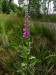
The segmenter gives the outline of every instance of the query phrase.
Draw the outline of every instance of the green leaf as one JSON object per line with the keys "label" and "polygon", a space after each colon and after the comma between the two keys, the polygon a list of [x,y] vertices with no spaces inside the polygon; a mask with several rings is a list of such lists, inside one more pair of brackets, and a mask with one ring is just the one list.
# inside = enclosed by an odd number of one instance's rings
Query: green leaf
{"label": "green leaf", "polygon": [[29,59],[31,65],[35,66],[36,62],[37,64],[37,59],[33,56],[32,55]]}

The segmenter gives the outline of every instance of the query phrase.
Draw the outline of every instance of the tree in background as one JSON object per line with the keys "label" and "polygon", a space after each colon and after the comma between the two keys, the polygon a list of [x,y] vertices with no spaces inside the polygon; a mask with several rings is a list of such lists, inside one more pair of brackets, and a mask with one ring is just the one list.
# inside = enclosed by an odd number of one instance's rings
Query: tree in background
{"label": "tree in background", "polygon": [[42,10],[44,14],[47,14],[47,8],[46,3],[47,5],[47,0],[42,0],[41,4]]}
{"label": "tree in background", "polygon": [[13,3],[13,0],[3,0],[2,4],[1,8],[2,6],[2,12],[5,13],[10,14],[11,9],[14,13],[15,12],[17,8],[17,5]]}
{"label": "tree in background", "polygon": [[[8,9],[10,9],[11,5],[13,1],[14,0],[9,0],[8,3]],[[9,12],[10,12],[10,11],[9,10]]]}
{"label": "tree in background", "polygon": [[22,4],[23,6],[24,1],[25,0],[18,0],[19,7],[21,7]]}
{"label": "tree in background", "polygon": [[10,6],[10,12],[13,11],[15,13],[17,13],[18,7],[15,3],[12,2]]}
{"label": "tree in background", "polygon": [[29,0],[28,11],[29,13],[33,15],[34,14],[38,16],[39,16],[40,12],[41,0]]}
{"label": "tree in background", "polygon": [[42,0],[41,3],[41,7],[44,15],[45,14],[49,14],[49,10],[50,2],[53,0]]}
{"label": "tree in background", "polygon": [[[24,11],[24,7],[26,7],[26,11],[28,8],[28,12],[32,17],[33,15],[37,17],[41,15],[41,10],[40,12],[42,6],[42,10],[44,14],[48,14],[49,12],[49,5],[51,1],[51,0],[25,0],[27,1],[29,2],[27,4],[23,2],[26,1],[24,0],[18,0],[18,5],[20,6],[18,6],[12,2],[15,0],[0,0],[0,13],[2,11],[4,13],[10,14],[11,10],[12,12],[16,12],[17,15],[17,13],[20,14],[24,14],[25,10]],[[24,5],[25,5],[26,6],[24,6]]]}
{"label": "tree in background", "polygon": [[48,6],[47,15],[49,12],[49,5],[52,0],[47,0],[48,2]]}
{"label": "tree in background", "polygon": [[2,6],[1,8],[3,0],[0,0],[0,14],[2,11]]}
{"label": "tree in background", "polygon": [[53,6],[55,12],[56,10],[56,0],[53,0],[53,2],[54,8]]}
{"label": "tree in background", "polygon": [[9,12],[8,7],[8,0],[3,0],[2,7],[2,12],[4,13],[8,13]]}
{"label": "tree in background", "polygon": [[18,0],[18,5],[19,5],[17,13],[18,16],[22,15],[20,16],[25,15],[25,12],[23,7],[24,3],[24,0]]}

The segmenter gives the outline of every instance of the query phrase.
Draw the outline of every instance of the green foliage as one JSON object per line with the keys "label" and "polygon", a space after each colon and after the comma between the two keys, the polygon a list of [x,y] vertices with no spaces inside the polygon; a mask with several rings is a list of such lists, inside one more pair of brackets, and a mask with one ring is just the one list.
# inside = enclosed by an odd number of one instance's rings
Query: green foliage
{"label": "green foliage", "polygon": [[18,7],[17,14],[17,16],[25,16],[25,12],[23,8],[22,7]]}
{"label": "green foliage", "polygon": [[43,26],[42,29],[42,35],[46,37],[47,39],[55,41],[54,40],[54,33],[48,28]]}
{"label": "green foliage", "polygon": [[13,3],[11,3],[10,6],[10,10],[11,10],[16,13],[17,13],[17,9],[18,9],[17,5]]}
{"label": "green foliage", "polygon": [[[24,75],[49,75],[53,74],[54,75],[54,70],[56,70],[55,68],[56,62],[56,48],[55,50],[56,44],[56,39],[53,38],[56,37],[54,34],[55,33],[56,35],[56,32],[52,32],[54,31],[49,29],[49,28],[42,26],[38,23],[36,21],[36,24],[34,20],[32,25],[29,25],[30,29],[30,41],[29,38],[25,39],[21,36],[23,36],[23,27],[24,21],[23,23],[24,19],[22,17],[18,17],[14,15],[10,15],[2,14],[0,16],[1,17],[0,20],[0,60],[1,58],[0,63],[0,74],[3,75],[1,74],[16,75],[14,74],[19,75],[19,74]],[[3,43],[3,39],[2,38],[3,34],[7,36],[8,37],[9,47],[7,44],[6,47]]]}
{"label": "green foliage", "polygon": [[54,15],[49,14],[51,15],[45,15],[46,21],[55,22],[56,22],[56,18],[55,15],[56,17],[55,13]]}
{"label": "green foliage", "polygon": [[8,2],[7,0],[4,0],[2,4],[2,11],[3,13],[7,13],[8,14],[9,13],[9,9]]}
{"label": "green foliage", "polygon": [[38,16],[39,16],[40,12],[41,3],[40,5],[41,1],[42,0],[29,0],[28,11],[31,16],[35,16],[33,15]]}
{"label": "green foliage", "polygon": [[18,0],[19,8],[24,2],[24,0]]}
{"label": "green foliage", "polygon": [[34,35],[40,35],[47,38],[47,39],[52,41],[53,40],[54,42],[54,36],[55,36],[54,32],[47,27],[43,26],[42,26],[38,23],[33,23],[33,25],[30,25],[31,34]]}
{"label": "green foliage", "polygon": [[38,23],[36,24],[30,25],[31,34],[35,35],[39,34],[37,35],[41,34],[42,30],[42,28]]}
{"label": "green foliage", "polygon": [[[51,75],[52,74],[52,70],[54,65],[56,65],[52,62],[56,62],[55,57],[56,59],[56,54],[55,56],[56,53],[53,53],[55,52],[50,49],[49,50],[47,45],[46,44],[46,40],[45,42],[46,38],[41,38],[41,37],[37,35],[38,36],[33,37],[33,41],[34,43],[32,45],[32,52],[31,50],[32,55],[36,56],[37,58],[37,62],[35,70],[36,70],[35,75],[38,75],[36,74],[41,75]],[[51,74],[49,74],[50,72]],[[52,68],[51,69],[51,67],[52,67]]]}
{"label": "green foliage", "polygon": [[56,23],[56,14],[50,14],[46,15],[48,14],[42,14],[44,15],[40,15],[40,17],[33,16],[33,18],[32,16],[33,20],[43,22],[47,22]]}
{"label": "green foliage", "polygon": [[[0,35],[1,38],[4,34],[5,35],[8,37],[10,44],[17,45],[18,45],[22,42],[19,40],[23,39],[21,37],[23,33],[22,29],[23,31],[22,27],[23,29],[23,19],[21,18],[19,19],[18,17],[14,16],[13,15],[11,19],[11,16],[7,16],[6,18],[6,15],[0,15],[2,17],[3,16],[5,18],[0,18],[1,23],[0,21],[1,24],[0,25],[1,31],[0,29],[1,34],[0,32],[1,37]],[[5,21],[4,22],[4,20],[5,20]],[[22,22],[21,23],[21,21],[22,21]],[[14,36],[15,35],[17,36]],[[2,39],[1,40],[2,42]],[[15,41],[15,39],[16,39],[16,40]]]}
{"label": "green foliage", "polygon": [[10,14],[11,10],[15,13],[17,13],[17,10],[18,6],[11,1],[13,0],[9,1],[11,0],[7,1],[9,0],[3,0],[2,5],[1,4],[2,9],[1,9],[3,13],[5,13]]}
{"label": "green foliage", "polygon": [[[19,47],[20,48],[20,55],[19,56],[20,56],[20,59],[14,64],[14,66],[16,70],[17,75],[19,74],[22,74],[22,75],[28,75],[29,74],[29,75],[34,75],[34,67],[37,61],[35,57],[30,55],[30,52],[28,47],[22,46]],[[23,49],[21,50],[21,49]],[[21,60],[19,61],[19,60]],[[21,48],[20,47],[21,47]]]}

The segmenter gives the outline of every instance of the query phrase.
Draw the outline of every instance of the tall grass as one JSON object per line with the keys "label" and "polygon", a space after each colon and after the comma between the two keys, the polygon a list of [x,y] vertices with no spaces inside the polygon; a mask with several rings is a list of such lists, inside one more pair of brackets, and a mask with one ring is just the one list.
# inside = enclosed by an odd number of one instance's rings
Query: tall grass
{"label": "tall grass", "polygon": [[[19,63],[19,60],[22,64],[23,60],[21,56],[20,58],[21,53],[19,52],[22,51],[22,56],[23,54],[25,58],[26,56],[25,57],[27,50],[28,52],[28,50],[27,46],[28,48],[26,41],[28,40],[23,39],[23,29],[24,19],[22,17],[18,18],[17,16],[12,15],[12,16],[4,14],[1,14],[0,17],[0,67],[1,65],[0,71],[0,75],[6,74],[11,75],[16,75],[14,74],[18,75],[19,70],[20,70],[21,73],[22,71],[22,65],[21,67]],[[31,54],[30,52],[31,57],[32,55],[36,57],[37,58],[37,62],[35,66],[34,64],[34,70],[32,66],[30,63],[30,62],[27,62],[31,65],[29,65],[30,69],[31,72],[32,70],[33,69],[33,70],[32,74],[34,72],[35,74],[33,75],[52,75],[52,74],[54,75],[54,70],[56,71],[55,67],[56,63],[56,38],[55,40],[56,35],[55,37],[56,32],[54,32],[48,28],[43,26],[39,25],[39,23],[34,23],[34,21],[32,25],[29,25],[31,34],[30,35],[31,48],[30,46],[31,50]],[[2,38],[3,34],[4,34],[8,37],[9,45],[10,46],[6,47],[3,45]],[[34,60],[36,59],[32,60],[31,59],[31,63],[34,61],[36,61]],[[20,66],[20,67],[21,69],[19,69],[19,67]],[[25,55],[24,53],[25,51]],[[30,75],[29,73],[28,75]]]}
{"label": "tall grass", "polygon": [[54,50],[56,50],[55,46],[56,48],[56,44],[55,40],[56,42],[55,35],[56,32],[52,31],[54,30],[51,30],[47,27],[39,25],[39,23],[32,23],[34,24],[30,26],[31,33],[32,41],[33,42],[32,46],[31,55],[32,53],[35,57],[36,55],[37,61],[38,59],[36,66],[35,70],[36,69],[35,75],[47,75],[56,74],[56,73],[54,73],[53,69],[56,70],[54,67],[56,64],[55,65],[56,59],[55,60],[56,56],[56,51]]}
{"label": "tall grass", "polygon": [[33,20],[35,20],[43,22],[47,22],[56,23],[56,14],[44,14],[40,15],[40,18],[35,17],[37,18],[33,18]]}
{"label": "tall grass", "polygon": [[[0,29],[1,28],[1,34],[3,33],[3,34],[6,34],[8,36],[9,42],[10,44],[15,44],[15,45],[20,43],[21,37],[22,36],[22,32],[24,32],[22,31],[23,29],[22,28],[23,27],[23,18],[20,17],[19,19],[18,17],[15,16],[6,15],[5,13],[4,15],[0,15],[2,17],[0,18],[1,20],[0,21],[1,21]],[[5,23],[4,23],[4,20],[5,20]],[[4,24],[2,24],[3,22]],[[3,19],[2,18],[3,17]],[[3,20],[3,19],[5,19]],[[17,35],[15,36],[15,35]]]}

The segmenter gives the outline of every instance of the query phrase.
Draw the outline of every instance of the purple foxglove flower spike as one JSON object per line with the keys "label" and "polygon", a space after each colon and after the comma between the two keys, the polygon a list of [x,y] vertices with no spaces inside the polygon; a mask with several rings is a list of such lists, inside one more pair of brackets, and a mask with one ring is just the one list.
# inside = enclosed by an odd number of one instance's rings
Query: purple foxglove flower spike
{"label": "purple foxglove flower spike", "polygon": [[27,18],[24,22],[24,26],[23,33],[23,37],[26,38],[30,35],[30,30],[28,26],[28,23]]}

